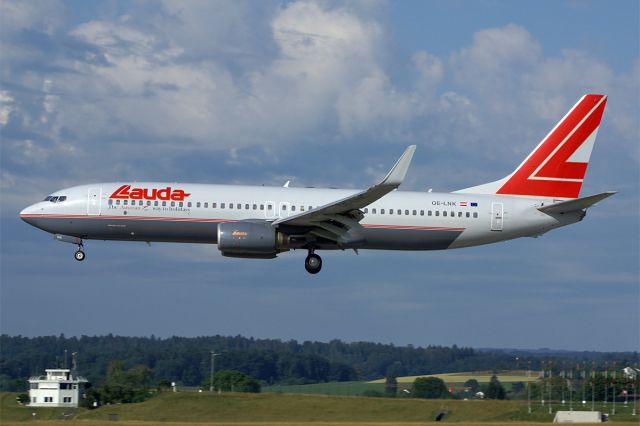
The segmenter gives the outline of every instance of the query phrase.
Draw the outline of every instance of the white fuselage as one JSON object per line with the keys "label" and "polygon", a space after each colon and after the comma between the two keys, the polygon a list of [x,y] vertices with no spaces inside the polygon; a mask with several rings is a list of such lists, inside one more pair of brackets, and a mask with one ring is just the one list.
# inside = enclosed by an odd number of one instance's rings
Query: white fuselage
{"label": "white fuselage", "polygon": [[[103,183],[74,187],[58,191],[49,197],[67,197],[61,202],[42,201],[28,207],[19,214],[23,220],[47,232],[86,239],[200,243],[217,243],[217,228],[219,223],[249,220],[270,221],[300,213],[355,194],[358,190],[249,186],[163,183],[144,182],[127,184],[131,188],[120,198],[113,198],[123,183]],[[529,197],[443,193],[394,191],[362,209],[365,217],[360,221],[362,238],[356,243],[343,245],[318,242],[315,247],[322,249],[350,248],[394,250],[429,250],[466,247],[497,242],[525,236],[537,236],[551,229],[580,221],[584,214],[550,215],[541,212],[536,208],[559,200]],[[305,241],[296,242],[293,238],[291,248],[305,248]],[[146,192],[135,192],[135,188],[145,188]],[[284,226],[281,232],[288,233]]]}

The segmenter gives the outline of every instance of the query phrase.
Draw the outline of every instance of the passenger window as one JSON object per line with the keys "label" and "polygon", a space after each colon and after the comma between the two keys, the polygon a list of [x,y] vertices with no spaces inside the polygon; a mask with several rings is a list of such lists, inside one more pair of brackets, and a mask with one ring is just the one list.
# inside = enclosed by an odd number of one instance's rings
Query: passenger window
{"label": "passenger window", "polygon": [[211,207],[215,209],[216,207],[217,209],[217,203],[213,202],[212,201]]}
{"label": "passenger window", "polygon": [[242,205],[238,203],[236,206],[237,209],[241,209],[242,207]]}
{"label": "passenger window", "polygon": [[260,208],[261,211],[264,210],[264,205],[262,204],[261,203]]}
{"label": "passenger window", "polygon": [[183,202],[179,202],[179,207],[183,207]]}
{"label": "passenger window", "polygon": [[430,209],[427,213],[428,216],[432,216],[432,212]]}
{"label": "passenger window", "polygon": [[204,204],[204,208],[208,208],[208,202],[205,202]]}
{"label": "passenger window", "polygon": [[470,213],[468,212],[466,212],[466,217],[469,218],[470,217]]}
{"label": "passenger window", "polygon": [[267,208],[270,212],[273,208],[273,207],[270,203],[268,206],[267,204]]}
{"label": "passenger window", "polygon": [[420,216],[424,216],[424,210],[420,210]]}
{"label": "passenger window", "polygon": [[167,202],[166,201],[162,201],[162,206],[165,207],[167,206]]}
{"label": "passenger window", "polygon": [[245,209],[247,210],[251,209],[250,208],[249,204],[245,204]]}
{"label": "passenger window", "polygon": [[196,207],[199,207],[197,208],[201,207],[201,203],[199,202],[197,202],[196,205]]}
{"label": "passenger window", "polygon": [[229,209],[233,209],[234,207],[233,203],[229,203]]}
{"label": "passenger window", "polygon": [[171,207],[175,207],[175,201],[171,201]]}
{"label": "passenger window", "polygon": [[476,212],[474,212],[473,215],[474,218],[477,218],[478,217],[478,213]]}
{"label": "passenger window", "polygon": [[381,209],[381,214],[385,214],[385,209]]}
{"label": "passenger window", "polygon": [[291,206],[291,211],[296,211],[296,206],[294,205]]}
{"label": "passenger window", "polygon": [[120,205],[120,200],[116,200],[116,205]]}
{"label": "passenger window", "polygon": [[439,211],[435,211],[435,216],[439,216],[440,211],[439,213]]}
{"label": "passenger window", "polygon": [[364,208],[364,212],[365,214],[368,213],[368,208]]}
{"label": "passenger window", "polygon": [[458,217],[462,217],[462,212],[458,212]]}
{"label": "passenger window", "polygon": [[372,211],[373,215],[374,214],[378,213],[376,212],[376,208],[373,208]]}
{"label": "passenger window", "polygon": [[405,210],[405,215],[409,215],[409,210]]}
{"label": "passenger window", "polygon": [[113,200],[111,199],[108,200],[108,205],[112,205],[113,204]]}
{"label": "passenger window", "polygon": [[190,202],[188,202],[187,205],[187,207],[192,207],[192,203]]}
{"label": "passenger window", "polygon": [[393,215],[393,209],[389,209],[389,214],[392,215]]}
{"label": "passenger window", "polygon": [[225,203],[221,203],[220,206],[221,209],[224,209],[225,207]]}
{"label": "passenger window", "polygon": [[446,217],[447,215],[447,211],[443,211],[443,216]]}
{"label": "passenger window", "polygon": [[138,202],[139,207],[140,206],[142,206],[144,202],[141,200]]}
{"label": "passenger window", "polygon": [[455,212],[453,211],[450,212],[451,217],[455,217]]}
{"label": "passenger window", "polygon": [[412,213],[415,217],[417,215],[417,211],[415,210],[414,209]]}
{"label": "passenger window", "polygon": [[157,202],[156,200],[154,203],[154,207],[155,205],[157,207],[159,204],[158,200]]}
{"label": "passenger window", "polygon": [[286,204],[283,204],[282,206],[282,210],[285,211],[287,210],[287,208]]}
{"label": "passenger window", "polygon": [[308,210],[312,210],[313,207],[312,206],[308,206]]}
{"label": "passenger window", "polygon": [[128,205],[128,200],[124,200],[123,203],[123,205],[126,205],[124,206]]}
{"label": "passenger window", "polygon": [[401,209],[397,209],[397,214],[399,215],[403,214],[402,213]]}
{"label": "passenger window", "polygon": [[146,204],[147,206],[151,206],[151,201],[147,201]]}

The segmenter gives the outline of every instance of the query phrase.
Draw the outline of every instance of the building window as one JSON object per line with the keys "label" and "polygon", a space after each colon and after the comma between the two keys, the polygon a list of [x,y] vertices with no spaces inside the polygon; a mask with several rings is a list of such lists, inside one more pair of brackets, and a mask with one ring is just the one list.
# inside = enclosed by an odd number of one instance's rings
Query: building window
{"label": "building window", "polygon": [[38,383],[31,383],[30,385],[30,389],[38,389]]}
{"label": "building window", "polygon": [[44,400],[45,403],[53,402],[53,397],[46,397],[45,395]]}
{"label": "building window", "polygon": [[37,397],[32,397],[32,401],[31,402],[35,404],[36,402],[37,404]]}

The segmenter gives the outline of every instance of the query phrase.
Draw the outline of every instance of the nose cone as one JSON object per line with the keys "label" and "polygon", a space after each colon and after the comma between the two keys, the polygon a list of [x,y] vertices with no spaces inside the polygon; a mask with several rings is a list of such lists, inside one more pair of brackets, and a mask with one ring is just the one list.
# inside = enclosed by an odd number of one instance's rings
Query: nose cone
{"label": "nose cone", "polygon": [[20,218],[27,223],[34,225],[34,216],[37,210],[35,207],[35,205],[31,205],[22,210],[19,214]]}

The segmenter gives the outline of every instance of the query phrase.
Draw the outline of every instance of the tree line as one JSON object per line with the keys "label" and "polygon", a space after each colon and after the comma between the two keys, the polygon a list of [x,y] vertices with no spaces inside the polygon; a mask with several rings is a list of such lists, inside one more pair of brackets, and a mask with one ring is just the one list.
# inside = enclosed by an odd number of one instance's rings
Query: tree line
{"label": "tree line", "polygon": [[71,353],[76,352],[79,372],[97,387],[106,380],[110,364],[117,359],[125,371],[140,366],[148,368],[148,382],[156,384],[163,381],[175,382],[181,386],[200,386],[210,373],[210,350],[222,354],[215,359],[216,370],[234,370],[254,378],[263,384],[304,384],[334,381],[369,380],[387,376],[425,375],[447,372],[540,369],[543,361],[548,365],[560,366],[563,362],[616,363],[620,367],[639,364],[638,353],[551,352],[532,351],[476,350],[472,348],[436,346],[419,347],[365,342],[345,342],[338,340],[324,342],[248,338],[240,336],[178,337],[161,338],[153,337],[126,337],[110,335],[74,337],[56,336],[30,337],[0,335],[0,390],[19,390],[30,376],[44,374],[44,369],[68,366]]}

